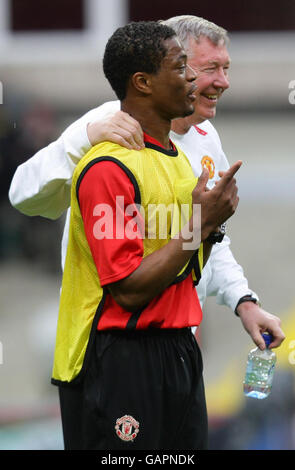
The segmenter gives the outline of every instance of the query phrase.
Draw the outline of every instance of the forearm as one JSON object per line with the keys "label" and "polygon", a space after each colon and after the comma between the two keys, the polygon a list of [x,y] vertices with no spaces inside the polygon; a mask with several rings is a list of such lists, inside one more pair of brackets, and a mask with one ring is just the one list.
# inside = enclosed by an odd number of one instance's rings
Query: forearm
{"label": "forearm", "polygon": [[[209,174],[207,169],[202,172],[192,193],[192,216],[180,233],[171,240],[162,248],[143,260],[139,267],[128,276],[118,281],[108,285],[110,291],[115,300],[125,309],[129,311],[136,311],[142,308],[174,281],[177,275],[191,258],[199,247],[201,242],[207,239],[212,230],[230,217],[236,208],[238,201],[236,196],[237,190],[233,176],[242,163],[238,160],[222,178],[212,191],[206,191]],[[206,247],[206,260],[209,253],[208,247]]]}
{"label": "forearm", "polygon": [[76,164],[83,155],[89,148],[89,144],[84,126],[70,133],[66,133],[57,140],[38,152],[30,159],[18,167],[12,180],[9,192],[9,198],[12,205],[21,212],[32,217],[38,215],[52,219],[58,218],[70,205],[70,200],[71,180]]}
{"label": "forearm", "polygon": [[212,272],[211,279],[207,286],[207,296],[216,296],[216,300],[218,304],[228,306],[233,311],[234,311],[239,300],[242,296],[249,294],[258,299],[258,295],[249,288],[247,279],[244,274],[242,267],[238,264],[233,255],[230,248],[230,239],[226,236],[221,244],[217,244],[213,247],[210,259],[210,264]]}
{"label": "forearm", "polygon": [[12,205],[17,209],[27,215],[32,216],[38,215],[52,219],[56,219],[69,207],[70,199],[71,180],[75,167],[82,157],[88,152],[92,145],[87,132],[88,124],[97,120],[97,126],[108,127],[108,121],[103,121],[106,115],[113,115],[119,108],[119,102],[108,102],[101,106],[90,111],[68,127],[57,140],[41,150],[28,160],[17,168],[10,187],[9,198]]}
{"label": "forearm", "polygon": [[174,281],[178,274],[194,254],[196,250],[184,250],[183,245],[189,241],[180,234],[180,236],[169,241],[165,246],[149,255],[143,259],[140,265],[131,275],[124,279],[115,283],[109,285],[109,291],[119,305],[120,304],[125,310],[132,311],[136,311],[144,307],[154,298],[161,293]]}
{"label": "forearm", "polygon": [[[99,214],[93,214],[93,208],[100,204],[113,208],[109,213],[108,218],[109,227],[117,227],[117,215],[116,198],[119,193],[123,196],[125,208],[134,205],[135,191],[134,185],[125,171],[112,161],[100,161],[92,166],[84,173],[79,185],[78,194],[80,210],[84,225],[85,233],[99,277],[102,286],[109,289],[110,293],[118,304],[128,311],[136,311],[146,305],[155,297],[171,284],[199,247],[200,242],[197,236],[199,221],[195,221],[196,229],[190,231],[190,221],[171,239],[166,241],[160,249],[155,249],[149,256],[144,256],[144,243],[141,236],[130,236],[130,217],[125,209],[122,211],[123,218],[120,222],[125,228],[123,237],[117,236],[117,231],[108,237],[100,237],[98,231],[101,218]],[[140,235],[145,225],[145,221],[138,212],[138,228]],[[155,242],[151,242],[153,247]]]}

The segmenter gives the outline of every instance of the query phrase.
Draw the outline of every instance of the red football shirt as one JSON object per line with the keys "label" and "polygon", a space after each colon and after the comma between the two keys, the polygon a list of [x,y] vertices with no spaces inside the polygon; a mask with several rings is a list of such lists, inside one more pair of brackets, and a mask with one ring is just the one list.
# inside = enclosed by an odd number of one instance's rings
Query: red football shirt
{"label": "red football shirt", "polygon": [[[143,255],[143,242],[140,227],[129,223],[133,215],[126,215],[126,206],[134,205],[135,195],[134,186],[124,170],[112,161],[100,161],[91,166],[82,178],[79,188],[79,202],[86,235],[97,270],[101,285],[105,288],[109,284],[125,278],[138,268],[141,263]],[[199,325],[203,317],[196,290],[193,284],[191,273],[182,281],[170,286],[152,300],[142,311],[138,317],[136,324],[136,329],[145,329],[149,327],[166,328],[181,328]],[[108,292],[98,326],[99,330],[111,329],[115,328],[124,329],[134,313],[124,310]],[[120,223],[134,231],[134,236],[121,236],[124,231],[118,222],[120,218]],[[125,202],[118,204],[118,199]]]}

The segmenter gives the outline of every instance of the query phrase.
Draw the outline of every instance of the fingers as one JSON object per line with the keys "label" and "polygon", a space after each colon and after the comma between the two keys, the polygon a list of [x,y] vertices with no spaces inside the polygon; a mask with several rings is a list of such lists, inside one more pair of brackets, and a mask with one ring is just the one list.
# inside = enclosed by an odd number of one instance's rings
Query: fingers
{"label": "fingers", "polygon": [[275,348],[280,346],[284,340],[285,338],[285,336],[283,332],[279,326],[271,330],[270,328],[268,331],[273,337],[273,341],[270,343],[269,348]]}
{"label": "fingers", "polygon": [[134,135],[122,128],[117,128],[112,130],[108,135],[107,141],[108,140],[126,148],[130,150],[140,150],[145,147],[142,145],[138,144],[134,137]]}
{"label": "fingers", "polygon": [[199,189],[201,191],[206,191],[206,187],[209,179],[209,172],[207,168],[203,168],[203,170],[201,174],[198,179],[197,184],[195,188],[195,189]]}
{"label": "fingers", "polygon": [[235,212],[239,203],[239,197],[237,196],[238,192],[238,188],[236,185],[236,180],[234,176],[242,165],[242,161],[240,160],[235,163],[225,172],[221,171],[219,172],[220,180],[216,182],[214,189],[219,193],[223,194],[224,198],[226,195],[230,204],[231,214],[230,212],[229,217]]}
{"label": "fingers", "polygon": [[280,318],[274,315],[267,313],[266,316],[265,325],[265,329],[264,327],[263,332],[267,332],[272,335],[273,339],[269,346],[269,348],[274,348],[279,347],[284,340],[285,339],[285,335],[282,329],[281,328],[281,322]]}
{"label": "fingers", "polygon": [[141,127],[139,123],[131,116],[129,114],[122,111],[118,111],[112,118],[112,122],[115,127],[115,134],[121,137],[121,145],[123,145],[130,149],[134,149],[139,150],[144,148],[144,143],[143,132]]}
{"label": "fingers", "polygon": [[284,340],[285,339],[285,335],[281,328],[281,322],[277,316],[267,313],[254,303],[250,310],[250,311],[246,309],[244,318],[242,319],[244,326],[251,336],[254,342],[261,350],[265,350],[265,343],[262,334],[268,332],[272,337],[272,341],[269,346],[270,349],[274,348],[279,347]]}
{"label": "fingers", "polygon": [[[280,328],[276,329],[268,328],[267,333],[271,334],[273,338],[273,340],[269,345],[269,349],[275,348],[279,347],[284,340],[285,339],[285,335],[284,334]],[[265,342],[262,336],[262,332],[258,332],[252,333],[251,336],[255,344],[262,350],[266,349]]]}
{"label": "fingers", "polygon": [[265,348],[265,343],[262,334],[266,332],[272,335],[273,339],[268,348],[274,348],[279,347],[285,338],[284,333],[281,328],[281,322],[280,318],[263,310],[259,305],[252,302],[244,302],[239,305],[238,312],[240,318],[245,329],[250,335],[255,344],[263,351]]}
{"label": "fingers", "polygon": [[260,331],[261,330],[256,330],[250,333],[250,334],[253,341],[256,345],[257,346],[258,346],[260,350],[262,350],[266,349],[265,341],[264,340]]}
{"label": "fingers", "polygon": [[225,185],[232,180],[234,176],[242,165],[242,161],[240,160],[235,163],[226,171],[220,171],[219,174],[220,178],[221,176],[221,180],[220,181]]}
{"label": "fingers", "polygon": [[242,161],[240,160],[239,160],[231,166],[227,171],[226,173],[230,180],[233,177],[242,165]]}
{"label": "fingers", "polygon": [[132,150],[140,150],[144,148],[144,141],[142,128],[138,122],[128,114],[122,111],[119,111],[114,114],[108,115],[99,121],[96,121],[87,125],[87,132],[89,140],[92,145],[95,145],[103,141],[109,141],[120,145]]}
{"label": "fingers", "polygon": [[209,178],[209,172],[207,168],[204,168],[200,176],[199,177],[196,185],[192,192],[192,200],[193,204],[199,204],[203,193],[208,191],[207,185]]}

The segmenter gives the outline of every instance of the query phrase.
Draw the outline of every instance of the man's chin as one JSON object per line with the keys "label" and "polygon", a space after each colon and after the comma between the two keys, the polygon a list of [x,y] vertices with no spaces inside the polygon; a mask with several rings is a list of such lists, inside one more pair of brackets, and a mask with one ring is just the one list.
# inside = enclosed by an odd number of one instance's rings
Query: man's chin
{"label": "man's chin", "polygon": [[205,109],[200,109],[198,113],[197,111],[198,116],[202,121],[207,120],[213,119],[216,115],[216,107],[211,107],[213,108]]}

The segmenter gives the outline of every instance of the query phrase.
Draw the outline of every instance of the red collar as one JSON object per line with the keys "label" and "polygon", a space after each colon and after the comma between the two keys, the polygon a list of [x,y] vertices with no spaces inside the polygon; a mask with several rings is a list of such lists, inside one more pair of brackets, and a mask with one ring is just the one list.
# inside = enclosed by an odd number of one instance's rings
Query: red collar
{"label": "red collar", "polygon": [[194,125],[194,126],[198,133],[204,136],[207,135],[207,132],[202,129],[196,125]]}
{"label": "red collar", "polygon": [[[152,144],[162,148],[166,150],[167,150],[162,144],[155,139],[144,132],[144,141]],[[169,150],[176,150],[176,148],[172,141],[169,138],[169,142],[171,147]]]}

